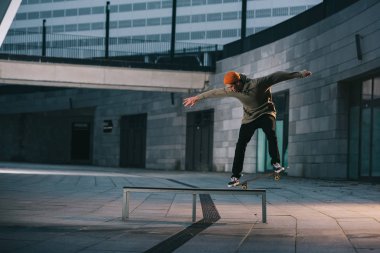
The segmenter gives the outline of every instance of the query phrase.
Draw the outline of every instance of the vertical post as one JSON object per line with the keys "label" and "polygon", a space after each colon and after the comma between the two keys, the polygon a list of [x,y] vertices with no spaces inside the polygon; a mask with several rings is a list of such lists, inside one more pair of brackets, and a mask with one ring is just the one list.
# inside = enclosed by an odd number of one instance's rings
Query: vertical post
{"label": "vertical post", "polygon": [[266,191],[262,193],[262,222],[265,223],[267,222],[266,211]]}
{"label": "vertical post", "polygon": [[193,203],[192,218],[192,219],[193,224],[196,220],[196,195],[197,194],[193,193]]}
{"label": "vertical post", "polygon": [[110,7],[110,3],[111,2],[107,1],[106,6],[106,15],[105,32],[105,58],[108,58],[109,56],[109,40],[110,22],[110,10],[109,5]]}
{"label": "vertical post", "polygon": [[246,20],[247,6],[247,0],[242,0],[242,6],[241,27],[241,39],[244,39],[246,36],[246,22],[247,18]]}
{"label": "vertical post", "polygon": [[123,196],[122,213],[122,220],[125,221],[129,218],[129,201],[130,195],[129,197],[130,192],[126,189],[124,189],[123,192]]}
{"label": "vertical post", "polygon": [[43,19],[42,35],[42,56],[45,57],[46,55],[46,19]]}
{"label": "vertical post", "polygon": [[177,0],[173,0],[172,3],[172,18],[171,35],[171,42],[170,53],[170,57],[171,61],[173,61],[175,52],[175,43],[176,25],[176,12]]}

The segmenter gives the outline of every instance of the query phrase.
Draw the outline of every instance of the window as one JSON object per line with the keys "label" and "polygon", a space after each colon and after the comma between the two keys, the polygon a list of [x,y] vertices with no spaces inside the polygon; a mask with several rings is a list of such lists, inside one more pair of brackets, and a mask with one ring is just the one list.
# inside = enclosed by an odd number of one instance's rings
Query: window
{"label": "window", "polygon": [[224,3],[230,3],[235,2],[239,2],[239,0],[223,0]]}
{"label": "window", "polygon": [[41,3],[51,3],[53,1],[51,0],[40,0]]}
{"label": "window", "polygon": [[235,29],[229,29],[225,30],[222,30],[222,37],[224,38],[233,37],[237,37],[237,30]]}
{"label": "window", "polygon": [[16,20],[26,20],[27,18],[27,14],[25,13],[17,13],[15,17]]}
{"label": "window", "polygon": [[153,26],[160,25],[161,19],[159,18],[149,18],[151,19],[147,19],[147,26]]}
{"label": "window", "polygon": [[247,18],[254,18],[254,10],[247,10]]}
{"label": "window", "polygon": [[177,7],[184,7],[189,6],[191,5],[191,1],[187,0],[177,0]]}
{"label": "window", "polygon": [[172,0],[168,0],[170,1],[162,1],[162,8],[172,8]]}
{"label": "window", "polygon": [[119,12],[127,12],[132,10],[132,5],[130,4],[122,4],[124,5],[119,5]]}
{"label": "window", "polygon": [[204,14],[199,14],[197,15],[192,15],[191,17],[191,21],[192,23],[205,22],[206,20],[206,15]]}
{"label": "window", "polygon": [[38,4],[39,2],[39,0],[29,0],[28,3],[29,4]]}
{"label": "window", "polygon": [[238,19],[238,12],[227,12],[223,13],[223,20],[234,20]]}
{"label": "window", "polygon": [[146,26],[146,19],[136,19],[132,21],[133,27],[139,27]]}
{"label": "window", "polygon": [[92,23],[91,26],[91,30],[103,30],[104,28],[104,23],[102,22],[95,22],[97,23]]}
{"label": "window", "polygon": [[120,6],[116,5],[110,5],[109,9],[110,7],[110,12],[113,13],[117,13],[118,11],[118,7]]}
{"label": "window", "polygon": [[132,24],[131,20],[123,20],[119,21],[119,28],[122,28],[131,27],[131,22]]}
{"label": "window", "polygon": [[162,18],[161,19],[161,24],[164,25],[168,25],[172,23],[171,17],[164,17]]}
{"label": "window", "polygon": [[148,2],[147,7],[147,9],[160,9],[161,7],[161,3],[160,1],[157,1],[153,2]]}
{"label": "window", "polygon": [[91,8],[80,8],[79,11],[79,15],[90,15],[91,13]]}
{"label": "window", "polygon": [[192,40],[196,40],[205,39],[205,32],[203,31],[199,31],[195,32],[191,32],[191,38]]}
{"label": "window", "polygon": [[78,27],[77,29],[77,24],[68,24],[70,25],[65,25],[65,32],[70,32],[77,31]]}
{"label": "window", "polygon": [[78,24],[78,31],[84,31],[91,30],[91,24],[89,23],[84,23],[82,24]]}
{"label": "window", "polygon": [[52,32],[55,33],[60,33],[64,32],[64,25],[54,25],[56,26],[52,26]]}
{"label": "window", "polygon": [[40,33],[40,27],[28,27],[27,29],[27,33]]}
{"label": "window", "polygon": [[282,8],[273,8],[273,16],[287,16],[288,14],[288,8],[286,7]]}
{"label": "window", "polygon": [[29,12],[28,15],[28,19],[39,19],[39,12]]}
{"label": "window", "polygon": [[104,14],[105,12],[105,7],[101,6],[97,7],[93,7],[92,10],[92,14]]}
{"label": "window", "polygon": [[210,31],[207,31],[207,37],[208,39],[217,38],[221,38],[221,31],[219,30],[214,30]]}
{"label": "window", "polygon": [[210,4],[217,4],[222,3],[222,0],[208,0],[207,3]]}
{"label": "window", "polygon": [[205,0],[192,0],[192,4],[193,6],[200,5],[204,5],[208,2]]}
{"label": "window", "polygon": [[146,3],[137,3],[133,4],[133,11],[147,10],[146,9]]}
{"label": "window", "polygon": [[43,11],[41,12],[40,13],[40,18],[50,18],[52,16],[52,12],[50,11]]}
{"label": "window", "polygon": [[160,35],[158,34],[151,34],[153,35],[148,35],[146,36],[146,40],[150,41],[155,42],[160,40]]}
{"label": "window", "polygon": [[176,40],[190,40],[190,34],[189,32],[186,32],[182,33],[176,33]]}
{"label": "window", "polygon": [[137,36],[132,36],[132,39],[134,42],[145,41],[145,35],[135,35]]}
{"label": "window", "polygon": [[167,34],[161,34],[161,41],[165,42],[169,42],[171,39],[171,34],[169,33]]}
{"label": "window", "polygon": [[78,14],[78,9],[68,9],[66,10],[65,11],[65,15],[68,16],[77,16]]}
{"label": "window", "polygon": [[53,13],[53,17],[64,17],[65,13],[65,11],[63,10],[54,10]]}
{"label": "window", "polygon": [[297,6],[293,7],[290,7],[290,15],[296,15],[306,10],[306,6]]}
{"label": "window", "polygon": [[177,24],[190,23],[190,17],[192,16],[177,16],[176,22]]}
{"label": "window", "polygon": [[118,22],[116,21],[111,21],[110,24],[110,29],[117,28]]}
{"label": "window", "polygon": [[270,17],[271,15],[271,9],[259,9],[258,11],[257,9],[255,14],[256,18]]}
{"label": "window", "polygon": [[207,21],[220,21],[221,19],[222,14],[220,13],[210,13],[212,14],[207,14]]}

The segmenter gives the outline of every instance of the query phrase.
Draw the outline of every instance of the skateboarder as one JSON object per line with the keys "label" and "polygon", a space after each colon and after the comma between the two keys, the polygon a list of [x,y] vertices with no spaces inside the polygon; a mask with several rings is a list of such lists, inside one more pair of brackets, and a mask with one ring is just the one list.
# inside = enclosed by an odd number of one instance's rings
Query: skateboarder
{"label": "skateboarder", "polygon": [[264,132],[268,141],[269,151],[273,168],[277,174],[285,169],[280,164],[280,158],[275,130],[275,123],[276,113],[275,106],[272,100],[272,96],[270,87],[277,83],[291,79],[309,77],[312,73],[306,69],[298,72],[291,72],[279,71],[263,77],[252,79],[241,73],[230,71],[224,75],[224,88],[219,88],[204,92],[195,96],[189,97],[184,99],[183,103],[185,107],[191,107],[201,100],[209,98],[228,97],[233,97],[238,99],[243,105],[243,109],[244,113],[238,139],[236,146],[231,178],[228,184],[229,187],[235,186],[239,184],[239,180],[242,171],[246,147],[256,129],[261,128]]}

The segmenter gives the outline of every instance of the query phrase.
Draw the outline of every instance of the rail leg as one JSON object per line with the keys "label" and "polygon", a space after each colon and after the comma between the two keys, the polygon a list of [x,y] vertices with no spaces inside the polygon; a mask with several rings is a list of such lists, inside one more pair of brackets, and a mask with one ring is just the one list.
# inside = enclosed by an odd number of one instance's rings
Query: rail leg
{"label": "rail leg", "polygon": [[129,218],[129,204],[130,192],[126,190],[124,190],[123,193],[123,198],[122,215],[122,220],[125,221]]}
{"label": "rail leg", "polygon": [[266,214],[267,216],[266,207],[266,192],[262,193],[262,222],[265,223],[267,222],[267,219]]}
{"label": "rail leg", "polygon": [[193,194],[193,203],[192,208],[193,206],[192,213],[192,222],[194,223],[196,220],[196,194]]}

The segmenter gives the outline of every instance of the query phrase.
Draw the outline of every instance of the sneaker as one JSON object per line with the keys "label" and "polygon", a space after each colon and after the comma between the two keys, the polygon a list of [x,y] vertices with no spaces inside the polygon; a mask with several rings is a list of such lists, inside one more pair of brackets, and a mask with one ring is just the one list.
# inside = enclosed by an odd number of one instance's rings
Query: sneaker
{"label": "sneaker", "polygon": [[275,173],[279,173],[285,170],[286,169],[279,164],[280,163],[276,163],[272,165]]}
{"label": "sneaker", "polygon": [[228,187],[234,187],[240,184],[239,178],[232,176],[230,182],[228,183]]}

